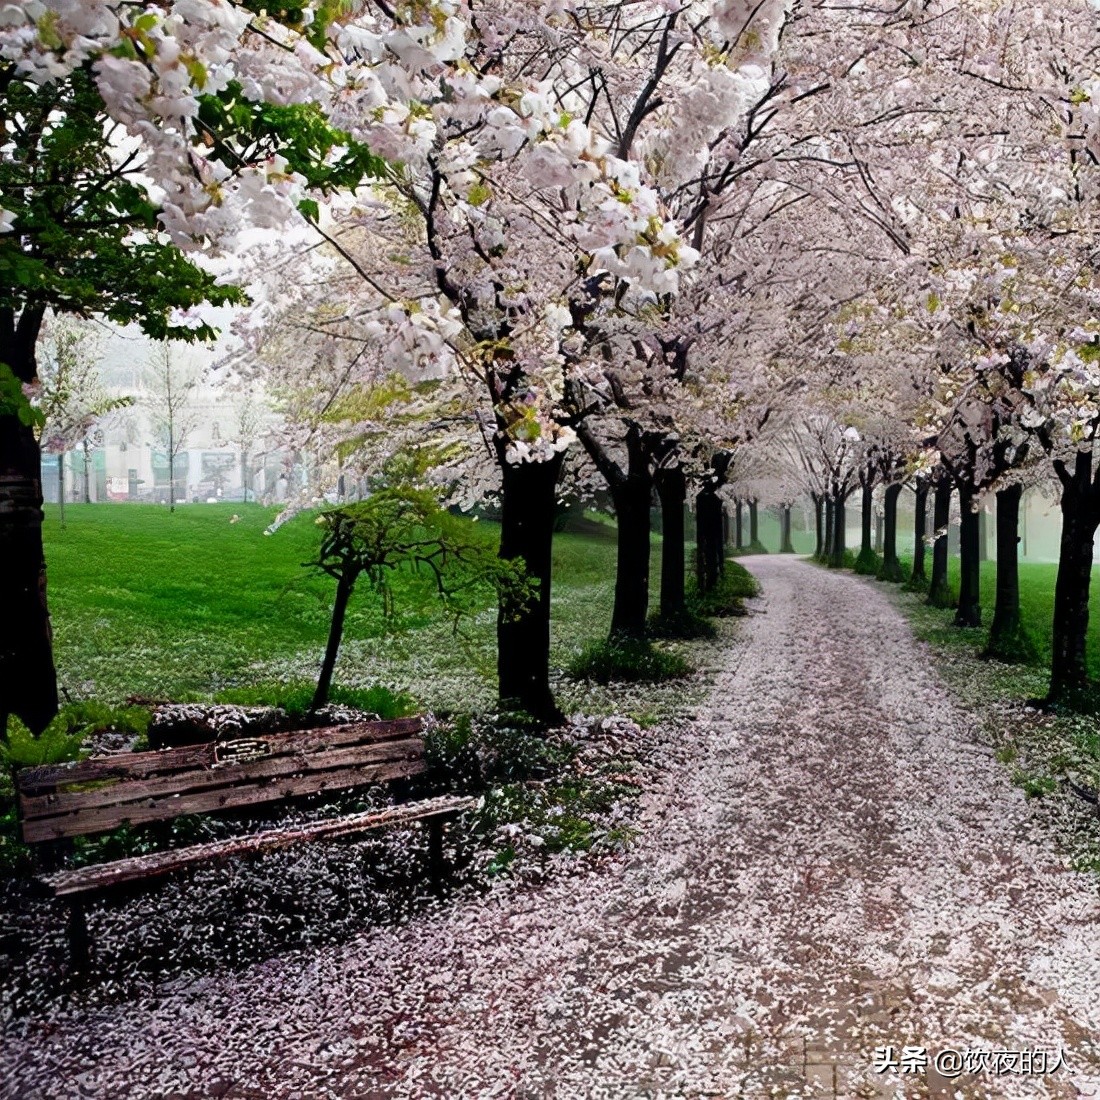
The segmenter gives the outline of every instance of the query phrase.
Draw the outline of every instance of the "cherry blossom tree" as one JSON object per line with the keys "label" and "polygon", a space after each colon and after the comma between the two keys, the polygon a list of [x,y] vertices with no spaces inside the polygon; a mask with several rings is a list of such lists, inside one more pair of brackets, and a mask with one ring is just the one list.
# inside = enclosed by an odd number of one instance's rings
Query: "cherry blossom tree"
{"label": "cherry blossom tree", "polygon": [[244,296],[184,253],[230,247],[243,226],[278,226],[310,207],[309,191],[347,185],[380,168],[378,158],[326,124],[324,106],[331,98],[335,54],[324,52],[344,6],[330,3],[253,4],[226,0],[196,0],[169,5],[111,0],[32,0],[0,5],[0,114],[4,127],[5,155],[0,171],[0,259],[5,275],[0,301],[0,393],[0,481],[4,485],[0,525],[9,611],[0,638],[0,725],[14,712],[33,730],[42,729],[57,709],[41,533],[40,446],[23,390],[37,380],[36,344],[47,312],[104,316],[117,323],[137,323],[154,339],[210,339],[214,329],[192,310],[203,303],[240,303]]}
{"label": "cherry blossom tree", "polygon": [[474,22],[427,18],[416,27],[418,49],[395,45],[417,13],[382,14],[370,32],[348,27],[339,39],[351,65],[372,75],[336,98],[332,117],[353,136],[401,167],[362,201],[350,203],[321,231],[362,280],[358,301],[340,316],[354,315],[366,335],[385,333],[408,346],[416,370],[461,373],[480,390],[500,480],[503,558],[523,558],[540,585],[540,599],[528,609],[502,607],[498,623],[500,694],[547,718],[556,714],[548,683],[550,549],[555,497],[564,455],[586,418],[608,405],[594,393],[608,386],[606,354],[626,346],[614,367],[633,376],[653,366],[681,271],[692,267],[710,203],[739,176],[736,156],[745,141],[744,118],[761,113],[779,92],[761,62],[774,48],[783,17],[780,8],[694,3],[676,9],[649,4],[609,4],[551,18],[551,36],[539,5],[487,6]]}

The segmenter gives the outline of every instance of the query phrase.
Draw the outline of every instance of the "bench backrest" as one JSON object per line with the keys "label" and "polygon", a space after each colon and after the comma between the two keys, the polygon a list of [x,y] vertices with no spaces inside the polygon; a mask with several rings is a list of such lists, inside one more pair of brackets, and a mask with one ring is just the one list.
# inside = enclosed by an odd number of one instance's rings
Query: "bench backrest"
{"label": "bench backrest", "polygon": [[427,770],[419,717],[389,721],[365,722],[145,752],[119,754],[64,764],[21,769],[16,775],[24,842],[33,843],[108,831],[126,823],[137,825],[273,802],[327,790],[339,790],[418,775]]}

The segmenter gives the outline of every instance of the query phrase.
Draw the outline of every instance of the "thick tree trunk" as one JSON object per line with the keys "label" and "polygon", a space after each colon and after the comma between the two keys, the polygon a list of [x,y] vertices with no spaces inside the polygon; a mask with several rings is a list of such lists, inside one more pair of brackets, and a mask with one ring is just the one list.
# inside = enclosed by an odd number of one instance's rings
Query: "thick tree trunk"
{"label": "thick tree trunk", "polygon": [[912,569],[908,584],[912,589],[923,590],[927,584],[927,578],[925,570],[926,548],[925,540],[926,530],[928,486],[926,479],[918,478],[915,487],[914,520],[914,552]]}
{"label": "thick tree trunk", "polygon": [[1051,677],[1047,700],[1051,703],[1065,702],[1088,687],[1087,642],[1089,615],[1089,596],[1093,559],[1093,543],[1098,517],[1092,503],[1092,456],[1088,453],[1078,453],[1071,472],[1067,470],[1062,478],[1062,527],[1053,619]]}
{"label": "thick tree trunk", "polygon": [[552,546],[557,484],[564,458],[560,452],[546,462],[507,462],[505,440],[496,443],[502,478],[500,558],[507,561],[523,560],[530,579],[537,585],[537,593],[530,601],[518,606],[508,598],[501,599],[497,624],[499,693],[502,703],[522,709],[548,724],[563,720],[549,687],[550,613]]}
{"label": "thick tree trunk", "polygon": [[1020,604],[1019,573],[1018,567],[1019,513],[1023,487],[1017,484],[996,492],[996,589],[994,613],[985,654],[990,657],[1009,662],[1029,662],[1036,657],[1034,646],[1023,625]]}
{"label": "thick tree trunk", "polygon": [[960,587],[958,607],[954,624],[963,627],[977,627],[981,626],[979,521],[977,512],[973,511],[974,493],[969,489],[960,488],[960,511],[961,519],[960,542]]}
{"label": "thick tree trunk", "polygon": [[843,568],[846,548],[846,515],[845,498],[839,495],[833,498],[832,507],[833,514],[832,533],[832,540],[828,565],[832,568]]}
{"label": "thick tree trunk", "polygon": [[866,575],[872,575],[877,572],[879,563],[872,544],[874,515],[873,506],[874,482],[869,475],[861,484],[861,547],[855,563],[855,572]]}
{"label": "thick tree trunk", "polygon": [[348,604],[353,593],[358,573],[349,569],[340,575],[338,579],[328,638],[316,688],[312,699],[311,710],[317,710],[328,702],[334,668],[341,643]]}
{"label": "thick tree trunk", "polygon": [[952,492],[952,484],[946,476],[941,476],[936,483],[934,493],[934,512],[933,517],[934,533],[939,534],[933,546],[932,559],[932,571],[927,602],[932,605],[943,608],[955,608],[955,601],[952,595],[948,579],[948,538],[947,529],[950,519],[950,508]]}
{"label": "thick tree trunk", "polygon": [[685,593],[685,534],[684,507],[686,499],[686,477],[682,466],[677,465],[657,471],[656,486],[661,506],[663,536],[661,561],[660,614],[662,618],[671,620],[683,614],[686,606]]}
{"label": "thick tree trunk", "polygon": [[758,503],[754,498],[748,502],[749,518],[750,548],[755,552],[763,552],[764,548],[759,538],[758,522],[759,518],[758,511]]}
{"label": "thick tree trunk", "polygon": [[903,486],[899,483],[887,485],[884,494],[883,536],[883,554],[882,561],[878,574],[879,579],[900,584],[904,579],[897,552],[897,504]]}
{"label": "thick tree trunk", "polygon": [[724,556],[721,540],[721,519],[723,507],[715,487],[705,486],[696,496],[697,554],[697,579],[700,593],[709,592],[716,586],[723,572]]}
{"label": "thick tree trunk", "polygon": [[652,479],[648,469],[648,462],[640,444],[628,446],[629,466],[626,478],[610,487],[617,521],[617,558],[615,592],[610,635],[640,638],[645,636],[649,596]]}
{"label": "thick tree trunk", "polygon": [[796,552],[791,539],[791,507],[789,504],[781,506],[780,513],[780,553],[788,553],[792,554]]}
{"label": "thick tree trunk", "polygon": [[824,502],[822,497],[815,493],[810,493],[813,508],[814,520],[815,546],[813,557],[816,561],[821,559],[824,545],[824,522],[822,513]]}
{"label": "thick tree trunk", "polygon": [[824,529],[824,540],[821,561],[827,563],[831,558],[833,550],[835,522],[835,503],[830,497],[825,496],[823,502],[825,522]]}
{"label": "thick tree trunk", "polygon": [[[33,429],[23,424],[16,415],[0,415],[0,559],[3,563],[3,595],[0,606],[0,735],[6,730],[9,715],[16,714],[35,735],[41,732],[58,712],[57,680],[53,662],[51,629],[46,599],[46,570],[42,537],[43,503],[41,479],[41,451]],[[21,383],[32,383],[36,377],[35,346],[43,312],[25,309],[17,322],[10,309],[0,310],[0,354]]]}
{"label": "thick tree trunk", "polygon": [[598,439],[583,424],[579,430],[579,437],[589,456],[606,481],[615,507],[617,527],[617,563],[615,592],[610,636],[644,637],[649,596],[651,507],[654,479],[651,462],[655,455],[652,449],[654,442],[636,425],[630,424],[626,436],[627,465],[625,472]]}

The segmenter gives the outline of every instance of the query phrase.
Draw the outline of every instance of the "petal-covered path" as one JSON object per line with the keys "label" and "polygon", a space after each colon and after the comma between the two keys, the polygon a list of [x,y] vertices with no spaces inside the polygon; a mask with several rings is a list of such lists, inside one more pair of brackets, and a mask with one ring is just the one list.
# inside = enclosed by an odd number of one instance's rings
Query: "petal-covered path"
{"label": "petal-covered path", "polygon": [[[148,1000],[24,1021],[6,1037],[0,1063],[3,1096],[15,1098],[197,1098],[553,1097],[557,1100],[653,1097],[1100,1096],[1100,906],[1094,881],[1069,871],[1001,766],[971,732],[975,721],[952,704],[883,586],[786,558],[750,559],[765,590],[728,652],[706,709],[669,744],[663,783],[647,795],[641,836],[622,860],[536,888],[512,889],[424,914],[402,927],[370,930],[351,944],[275,959],[241,973],[173,983]],[[909,1047],[1064,1052],[1064,1064],[1048,1075],[965,1073],[948,1085],[910,1051],[906,1072],[875,1073],[875,1047]]]}

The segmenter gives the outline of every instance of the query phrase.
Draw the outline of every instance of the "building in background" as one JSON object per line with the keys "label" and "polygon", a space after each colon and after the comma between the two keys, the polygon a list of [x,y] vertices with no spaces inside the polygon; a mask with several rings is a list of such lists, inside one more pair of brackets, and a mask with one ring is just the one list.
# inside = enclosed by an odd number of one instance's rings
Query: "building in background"
{"label": "building in background", "polygon": [[146,501],[168,503],[170,464],[174,469],[174,496],[176,503],[257,500],[272,502],[286,499],[302,480],[301,464],[279,444],[277,420],[258,387],[246,388],[212,367],[220,353],[208,348],[173,344],[168,351],[174,369],[193,380],[176,415],[174,460],[171,464],[155,366],[163,347],[132,330],[110,330],[102,337],[100,377],[111,394],[131,396],[133,404],[106,415],[81,446],[62,455],[44,455],[42,468],[44,499],[58,501],[59,463],[63,464],[66,502]]}

